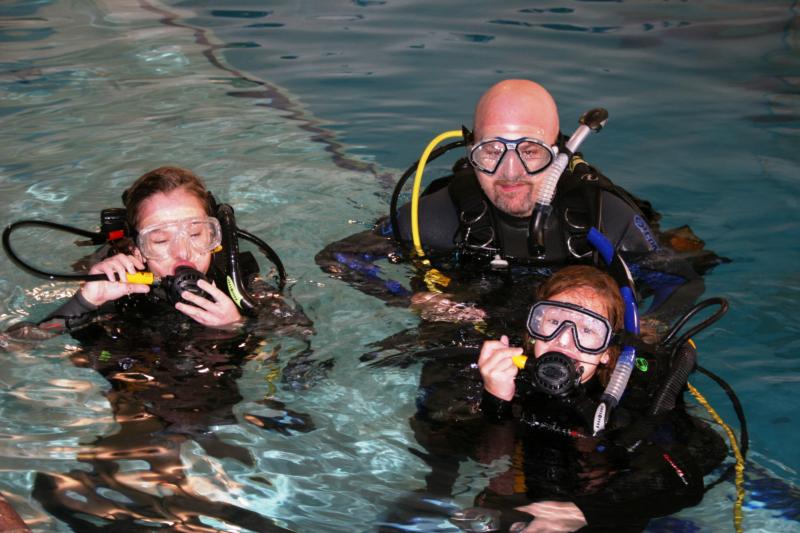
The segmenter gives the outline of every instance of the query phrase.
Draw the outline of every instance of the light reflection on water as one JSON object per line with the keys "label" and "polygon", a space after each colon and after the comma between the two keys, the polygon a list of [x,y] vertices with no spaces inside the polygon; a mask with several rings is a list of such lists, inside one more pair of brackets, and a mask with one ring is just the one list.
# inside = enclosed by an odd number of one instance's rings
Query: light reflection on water
{"label": "light reflection on water", "polygon": [[[5,203],[1,224],[25,217],[57,219],[88,228],[96,224],[100,208],[118,205],[120,191],[143,171],[168,162],[191,167],[204,177],[217,196],[234,204],[240,224],[269,241],[281,254],[294,283],[293,293],[316,323],[315,358],[337,361],[327,378],[306,389],[270,385],[268,378],[284,365],[266,356],[250,362],[236,384],[243,399],[232,408],[239,423],[215,428],[219,439],[250,451],[255,468],[233,458],[213,458],[190,439],[178,451],[189,491],[284,520],[300,530],[324,526],[334,530],[366,529],[405,492],[420,488],[426,469],[406,448],[414,443],[408,424],[416,391],[415,369],[364,369],[357,360],[369,344],[415,324],[413,314],[385,306],[326,277],[313,264],[313,255],[327,243],[362,228],[349,220],[370,221],[385,212],[388,181],[384,169],[367,169],[345,153],[395,169],[411,161],[432,133],[470,122],[469,111],[481,90],[503,76],[536,77],[557,94],[566,131],[593,98],[612,111],[608,130],[591,140],[591,160],[622,184],[654,202],[672,225],[689,222],[713,250],[735,259],[709,276],[707,293],[731,298],[733,311],[701,340],[703,363],[728,378],[743,398],[750,419],[755,460],[797,483],[799,466],[791,444],[795,421],[798,326],[785,323],[800,284],[791,267],[799,259],[789,237],[798,226],[793,156],[797,127],[796,88],[788,76],[797,65],[791,15],[782,4],[713,5],[568,2],[549,8],[477,6],[468,15],[454,6],[409,2],[331,2],[309,5],[241,1],[216,9],[173,1],[168,15],[122,2],[48,4],[15,13],[14,28],[5,32],[0,75],[0,182]],[[112,436],[118,429],[105,395],[110,385],[95,371],[77,368],[68,361],[73,341],[56,339],[17,350],[3,360],[4,470],[0,491],[28,496],[32,471],[64,472],[88,468],[76,458],[97,435]],[[35,294],[52,303],[63,291],[24,275],[1,257],[2,325],[45,313]],[[278,412],[259,402],[270,393],[299,413],[311,413],[316,431],[278,434],[247,421],[249,415],[274,416]],[[712,527],[730,513],[730,486],[710,493],[702,507],[684,515]],[[248,79],[210,65],[203,40],[226,44],[214,55],[255,77]],[[56,527],[37,505],[15,497],[13,504],[46,531]],[[149,492],[138,473],[146,463],[134,458],[122,463],[125,480]],[[750,507],[746,523],[777,531],[787,526]],[[465,464],[463,505],[469,506],[481,483]],[[726,398],[706,382],[701,385],[713,404],[726,411]],[[300,349],[285,339],[276,340],[289,355]],[[201,36],[181,23],[215,30]]]}

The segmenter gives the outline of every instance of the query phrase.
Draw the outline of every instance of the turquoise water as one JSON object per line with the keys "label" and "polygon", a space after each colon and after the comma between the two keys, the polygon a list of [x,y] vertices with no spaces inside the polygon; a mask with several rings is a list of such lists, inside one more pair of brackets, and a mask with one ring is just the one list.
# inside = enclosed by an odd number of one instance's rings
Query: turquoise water
{"label": "turquoise water", "polygon": [[[385,212],[393,180],[436,133],[470,123],[473,102],[489,84],[506,77],[532,77],[550,88],[559,103],[563,129],[570,132],[580,112],[600,105],[610,110],[609,126],[586,143],[585,155],[615,181],[652,202],[663,213],[665,227],[689,224],[715,252],[733,259],[707,276],[707,294],[728,297],[732,311],[699,339],[701,363],[728,380],[744,403],[750,427],[752,461],[791,485],[800,483],[796,405],[800,405],[799,326],[792,319],[800,291],[797,209],[800,187],[794,174],[798,141],[798,17],[793,2],[595,2],[587,1],[478,3],[365,1],[295,2],[7,2],[0,6],[0,185],[4,208],[0,225],[26,217],[54,219],[88,228],[96,224],[99,208],[118,205],[120,191],[140,173],[167,162],[190,167],[205,177],[212,191],[235,206],[240,225],[267,239],[282,256],[292,279],[292,293],[317,325],[311,343],[317,357],[337,362],[327,377],[304,391],[283,387],[274,396],[298,412],[310,413],[317,429],[306,434],[273,434],[246,423],[217,427],[219,438],[247,447],[257,461],[252,469],[232,459],[213,459],[188,441],[180,453],[196,493],[262,513],[295,530],[366,531],[403,493],[420,488],[426,469],[407,449],[415,444],[407,422],[414,409],[418,368],[370,370],[358,361],[370,344],[418,323],[412,312],[388,307],[320,273],[312,256],[327,243],[361,229]],[[29,497],[34,472],[63,472],[82,467],[77,457],[95,436],[113,434],[117,425],[104,393],[109,386],[96,371],[76,368],[65,355],[75,349],[72,339],[58,338],[6,352],[0,360],[2,429],[0,489],[37,531],[68,530]],[[17,270],[0,256],[0,327],[41,315],[75,286],[45,283]],[[679,514],[708,531],[729,531],[732,487],[729,483],[713,490],[700,507]],[[236,414],[260,411],[274,364],[258,359],[247,364],[238,383],[241,399]],[[797,528],[752,494],[745,506],[745,530],[787,531]],[[61,254],[75,253],[54,235],[30,244],[32,252],[59,266]],[[464,466],[458,504],[467,506],[485,482],[475,464]],[[722,391],[699,375],[691,380],[730,423],[736,420]],[[277,339],[282,362],[301,349],[289,339]],[[253,482],[253,470],[270,483]]]}

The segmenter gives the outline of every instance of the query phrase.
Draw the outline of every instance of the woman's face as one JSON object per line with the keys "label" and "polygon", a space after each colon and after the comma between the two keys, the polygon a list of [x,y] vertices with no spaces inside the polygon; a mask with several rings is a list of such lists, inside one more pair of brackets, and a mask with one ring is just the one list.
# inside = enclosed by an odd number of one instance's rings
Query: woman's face
{"label": "woman's face", "polygon": [[[576,369],[584,368],[581,378],[581,383],[586,382],[596,374],[598,364],[607,364],[610,358],[607,350],[599,354],[589,354],[582,351],[576,346],[571,327],[564,327],[552,341],[536,340],[534,346],[534,356],[539,359],[543,354],[553,351],[563,353],[575,361]],[[594,312],[608,319],[608,311],[601,298],[595,291],[587,288],[578,288],[553,295],[548,300],[553,301],[574,304]]]}
{"label": "woman's face", "polygon": [[[157,225],[207,217],[202,201],[184,189],[180,188],[166,193],[156,193],[142,202],[139,209],[139,223],[136,231],[140,232]],[[149,258],[144,258],[150,271],[159,276],[174,275],[177,266],[189,266],[203,273],[207,272],[211,262],[211,252],[197,252],[184,237],[176,234],[174,239],[169,241],[167,249],[166,257],[157,259]]]}

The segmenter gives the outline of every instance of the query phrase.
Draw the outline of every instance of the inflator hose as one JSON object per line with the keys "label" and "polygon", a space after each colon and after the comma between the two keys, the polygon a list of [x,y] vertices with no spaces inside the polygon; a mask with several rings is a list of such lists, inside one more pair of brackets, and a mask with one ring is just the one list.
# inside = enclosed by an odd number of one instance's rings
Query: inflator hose
{"label": "inflator hose", "polygon": [[[93,232],[70,226],[42,220],[20,220],[7,226],[2,235],[2,245],[4,250],[13,263],[23,270],[35,276],[52,281],[104,281],[108,279],[106,274],[70,273],[59,273],[47,272],[27,263],[20,258],[13,249],[10,241],[12,232],[19,228],[28,226],[37,227],[43,227],[69,233],[88,238],[94,244],[103,244],[106,240],[106,235],[99,232]],[[151,272],[141,271],[133,274],[127,273],[125,282],[132,283],[152,285],[156,282],[156,278]]]}
{"label": "inflator hose", "polygon": [[696,367],[697,356],[696,351],[689,342],[676,347],[671,358],[671,370],[667,378],[657,392],[648,413],[650,415],[655,415],[672,410],[676,407],[677,398],[680,396],[687,383],[689,375]]}

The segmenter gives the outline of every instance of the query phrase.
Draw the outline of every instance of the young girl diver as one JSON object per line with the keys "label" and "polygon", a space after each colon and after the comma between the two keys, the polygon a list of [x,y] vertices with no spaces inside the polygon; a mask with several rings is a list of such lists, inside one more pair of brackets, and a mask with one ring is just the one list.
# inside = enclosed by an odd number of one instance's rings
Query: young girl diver
{"label": "young girl diver", "polygon": [[699,503],[703,494],[703,470],[697,457],[701,453],[718,456],[725,452],[718,446],[714,451],[693,449],[704,446],[696,436],[699,423],[680,408],[652,417],[640,389],[648,387],[637,374],[631,381],[625,399],[613,413],[606,431],[599,436],[592,436],[592,416],[621,352],[614,338],[623,328],[624,305],[616,282],[607,274],[591,266],[570,266],[559,271],[541,285],[527,321],[526,349],[509,345],[509,337],[483,342],[478,363],[484,389],[481,409],[492,421],[512,421],[522,452],[521,466],[524,482],[513,491],[493,490],[502,484],[493,483],[479,499],[482,507],[510,506],[535,517],[528,523],[516,523],[511,530],[523,532],[593,530],[638,531],[644,528],[650,518],[670,514]]}

